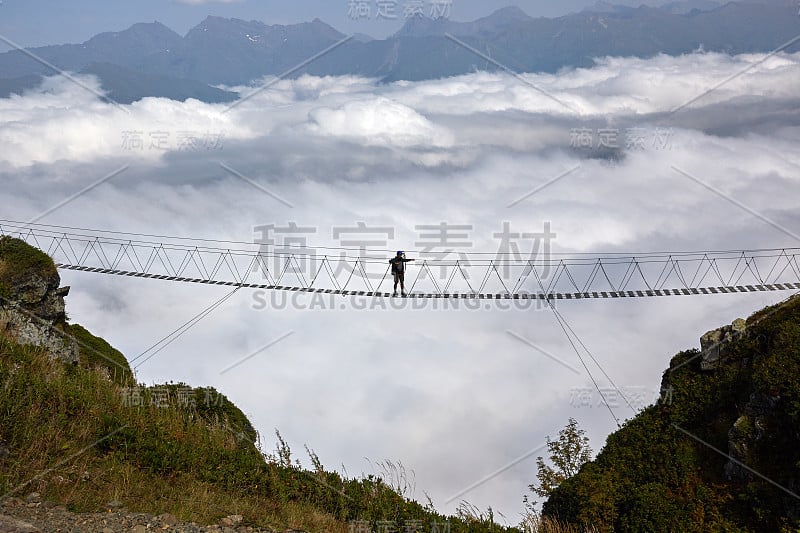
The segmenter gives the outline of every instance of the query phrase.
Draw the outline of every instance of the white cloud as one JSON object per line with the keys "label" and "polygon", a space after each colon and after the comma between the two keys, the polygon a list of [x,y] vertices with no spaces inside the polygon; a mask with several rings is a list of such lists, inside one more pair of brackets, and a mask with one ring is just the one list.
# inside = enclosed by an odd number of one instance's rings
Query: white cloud
{"label": "white cloud", "polygon": [[311,123],[311,131],[326,135],[345,137],[369,145],[384,145],[404,147],[446,147],[452,144],[452,135],[444,129],[436,126],[413,109],[384,97],[350,102],[336,109],[320,108],[312,110],[309,116]]}
{"label": "white cloud", "polygon": [[[53,77],[44,90],[0,101],[0,168],[6,217],[25,221],[126,163],[131,168],[47,217],[43,222],[127,231],[248,240],[255,224],[294,222],[318,228],[310,243],[336,245],[330,230],[361,221],[398,230],[387,248],[420,249],[416,224],[472,224],[473,251],[495,251],[494,235],[506,220],[517,230],[538,231],[550,220],[559,251],[698,249],[798,246],[786,235],[671,169],[675,165],[798,233],[796,206],[800,152],[796,89],[799,54],[774,56],[698,100],[689,112],[665,114],[763,57],[704,54],[649,59],[603,58],[596,67],[549,75],[526,75],[526,80],[579,110],[575,114],[510,75],[478,74],[436,81],[382,85],[354,77],[283,80],[226,113],[224,105],[145,99],[121,111],[65,80]],[[233,398],[252,418],[270,446],[274,427],[280,428],[296,452],[307,442],[330,468],[344,463],[351,475],[371,470],[364,459],[399,459],[416,472],[419,499],[425,489],[446,512],[445,499],[539,445],[574,416],[589,430],[596,450],[614,426],[604,407],[577,408],[570,404],[575,389],[591,387],[587,375],[578,376],[507,335],[511,329],[580,368],[579,362],[548,311],[428,311],[254,310],[253,294],[241,292],[204,322],[139,370],[145,382],[172,380],[215,386]],[[561,310],[618,385],[655,391],[671,354],[694,345],[701,333],[778,299],[780,293],[629,301],[562,303]],[[70,315],[133,356],[224,294],[224,290],[69,272],[63,278],[74,288],[68,300]],[[535,469],[532,457],[463,497],[485,509],[489,504],[514,522]],[[571,138],[578,129],[617,129],[619,150],[571,148]],[[177,148],[178,132],[225,132],[220,145]],[[296,334],[240,367],[220,376],[220,370],[290,330]],[[292,209],[220,168],[220,160],[291,203]],[[510,208],[510,203],[577,165],[577,171]],[[122,146],[124,131],[141,131],[146,145],[135,151]],[[643,146],[625,147],[629,128],[641,128],[647,137]],[[169,149],[152,149],[149,133],[168,131]],[[661,127],[669,132],[666,145],[654,137]]]}

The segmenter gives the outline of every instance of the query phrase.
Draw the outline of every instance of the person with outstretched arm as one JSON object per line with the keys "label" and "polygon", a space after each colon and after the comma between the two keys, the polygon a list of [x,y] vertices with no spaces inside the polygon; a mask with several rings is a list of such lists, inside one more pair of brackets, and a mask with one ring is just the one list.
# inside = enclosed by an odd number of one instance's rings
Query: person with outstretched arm
{"label": "person with outstretched arm", "polygon": [[399,281],[401,288],[401,294],[404,298],[406,295],[404,284],[405,263],[415,260],[413,259],[407,259],[403,251],[398,251],[395,257],[389,261],[394,279],[394,291],[393,296],[397,297],[397,286]]}

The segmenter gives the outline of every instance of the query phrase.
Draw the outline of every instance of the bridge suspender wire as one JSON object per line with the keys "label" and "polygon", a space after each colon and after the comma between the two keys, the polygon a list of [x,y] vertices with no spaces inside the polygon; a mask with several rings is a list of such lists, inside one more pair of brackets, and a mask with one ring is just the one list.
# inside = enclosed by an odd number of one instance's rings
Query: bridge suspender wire
{"label": "bridge suspender wire", "polygon": [[379,292],[388,275],[391,268],[391,264],[386,270],[377,287],[375,290]]}
{"label": "bridge suspender wire", "polygon": [[309,286],[313,286],[317,278],[322,271],[325,266],[325,264],[327,260],[327,256],[324,256],[321,264],[311,281],[309,285]]}
{"label": "bridge suspender wire", "polygon": [[337,290],[341,290],[341,286],[336,278],[335,273],[332,266],[331,267],[330,261],[327,261],[326,266],[326,271],[331,279],[333,284],[336,289]]}
{"label": "bridge suspender wire", "polygon": [[369,276],[363,263],[361,263],[360,268],[361,273],[363,277],[363,279],[367,288],[370,292],[374,292],[373,287],[372,289],[372,284],[370,283]]}
{"label": "bridge suspender wire", "polygon": [[[609,403],[605,395],[600,388],[597,382],[579,351],[567,329],[569,326],[560,314],[556,309],[552,301],[548,299],[547,304],[552,311],[561,328],[590,378],[594,386],[603,400],[603,402],[617,425],[618,428],[622,428],[620,422]],[[534,268],[533,272],[544,293],[544,287],[541,278]],[[572,331],[573,335],[580,341],[579,337],[575,333],[570,326],[569,331]],[[592,357],[596,365],[602,369],[597,361]],[[581,345],[585,346],[581,341]]]}
{"label": "bridge suspender wire", "polygon": [[423,261],[423,267],[427,273],[435,289],[439,294],[443,293],[442,289],[440,288],[439,284],[436,280],[436,278],[433,274],[427,261]]}
{"label": "bridge suspender wire", "polygon": [[358,266],[358,261],[357,259],[356,263],[350,272],[350,274],[347,279],[345,283],[342,287],[342,290],[347,290],[347,287],[352,279],[353,276]]}
{"label": "bridge suspender wire", "polygon": [[413,292],[413,290],[417,283],[419,279],[423,272],[423,268],[420,268],[420,269],[411,286],[409,290],[409,292]]}
{"label": "bridge suspender wire", "polygon": [[473,288],[469,281],[468,277],[464,271],[460,264],[459,265],[458,267],[470,291],[470,294],[476,294],[476,292]]}

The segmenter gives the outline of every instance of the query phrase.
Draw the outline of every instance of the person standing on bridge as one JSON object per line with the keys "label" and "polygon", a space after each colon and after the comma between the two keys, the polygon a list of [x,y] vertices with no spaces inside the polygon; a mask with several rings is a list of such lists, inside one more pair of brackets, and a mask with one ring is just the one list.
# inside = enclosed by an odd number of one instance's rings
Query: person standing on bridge
{"label": "person standing on bridge", "polygon": [[401,288],[401,294],[404,298],[406,295],[404,284],[405,263],[415,260],[413,259],[407,259],[403,251],[398,251],[395,257],[389,261],[394,279],[394,291],[393,296],[397,297],[397,286],[399,281]]}

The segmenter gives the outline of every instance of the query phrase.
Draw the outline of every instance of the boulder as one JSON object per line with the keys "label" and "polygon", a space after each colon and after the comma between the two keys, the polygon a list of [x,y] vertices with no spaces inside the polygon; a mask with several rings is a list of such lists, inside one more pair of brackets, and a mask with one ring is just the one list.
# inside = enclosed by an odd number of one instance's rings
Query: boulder
{"label": "boulder", "polygon": [[745,320],[741,319],[735,319],[732,324],[710,331],[701,336],[700,340],[701,350],[701,369],[705,371],[712,370],[719,364],[721,358],[725,353],[726,345],[746,334],[747,326]]}

